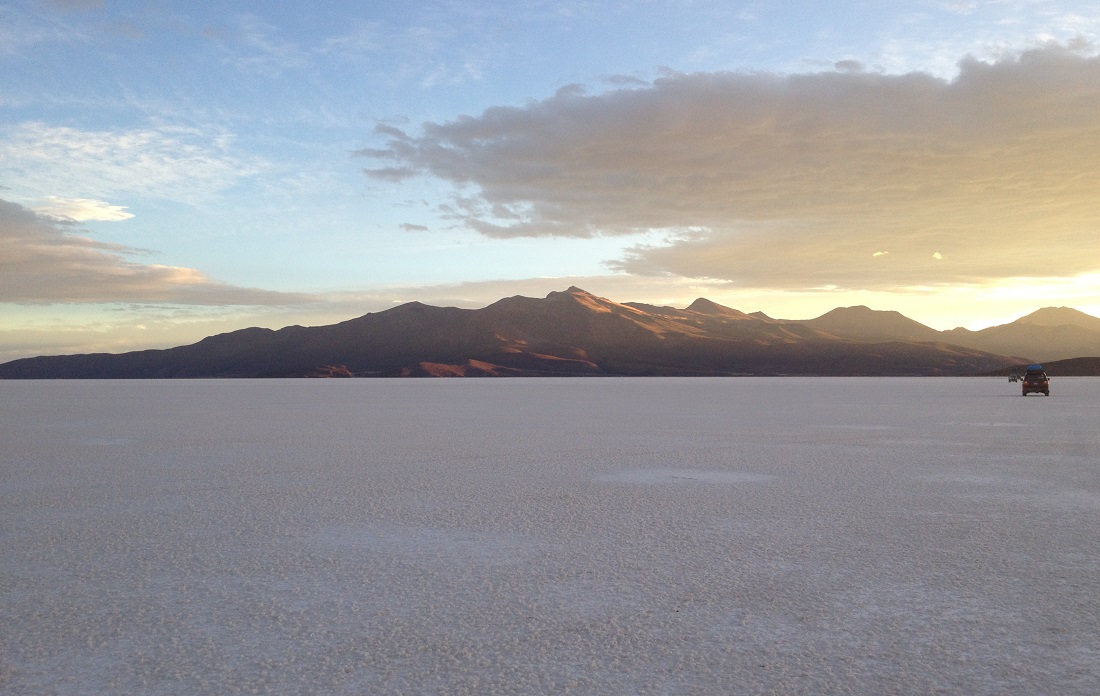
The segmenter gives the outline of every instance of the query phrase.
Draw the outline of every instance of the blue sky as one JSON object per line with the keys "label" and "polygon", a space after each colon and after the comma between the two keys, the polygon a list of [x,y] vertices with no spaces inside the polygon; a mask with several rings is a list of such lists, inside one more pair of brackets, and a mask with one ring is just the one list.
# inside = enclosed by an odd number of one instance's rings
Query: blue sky
{"label": "blue sky", "polygon": [[852,303],[897,310],[937,328],[998,324],[1051,304],[1100,313],[1100,11],[1093,3],[1057,1],[785,3],[618,2],[202,3],[54,0],[0,3],[0,360],[38,354],[163,347],[246,326],[330,323],[411,300],[475,308],[511,294],[539,296],[574,284],[614,300],[684,306],[700,295],[739,309],[803,319]]}

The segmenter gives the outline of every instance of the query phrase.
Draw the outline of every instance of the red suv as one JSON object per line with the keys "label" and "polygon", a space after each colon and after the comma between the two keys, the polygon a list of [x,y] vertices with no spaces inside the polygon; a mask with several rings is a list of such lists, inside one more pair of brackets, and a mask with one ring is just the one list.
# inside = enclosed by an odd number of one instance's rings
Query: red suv
{"label": "red suv", "polygon": [[1027,370],[1023,378],[1022,387],[1022,395],[1026,396],[1030,393],[1041,393],[1049,397],[1049,379],[1041,365],[1030,365]]}

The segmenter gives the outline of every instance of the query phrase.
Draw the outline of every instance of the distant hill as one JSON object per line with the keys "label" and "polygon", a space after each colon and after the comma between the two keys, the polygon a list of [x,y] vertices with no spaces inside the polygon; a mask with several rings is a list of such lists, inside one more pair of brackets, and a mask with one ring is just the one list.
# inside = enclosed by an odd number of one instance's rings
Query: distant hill
{"label": "distant hill", "polygon": [[540,299],[514,296],[475,310],[436,307],[414,302],[328,326],[269,329],[253,328],[212,336],[189,346],[127,353],[54,356],[22,359],[0,365],[0,378],[369,377],[424,376],[813,375],[959,375],[989,372],[1032,359],[1029,353],[1007,356],[945,341],[942,334],[898,314],[859,308],[841,309],[810,321],[787,321],[743,312],[700,298],[685,309],[631,303],[620,304],[573,287]]}
{"label": "distant hill", "polygon": [[1027,324],[1052,327],[1070,325],[1082,327],[1094,331],[1100,332],[1100,318],[1088,314],[1072,308],[1062,307],[1050,307],[1040,309],[1017,320],[1013,324]]}
{"label": "distant hill", "polygon": [[883,311],[873,310],[865,306],[857,306],[835,309],[817,318],[802,322],[807,325],[840,337],[869,341],[943,341],[942,337],[938,331],[906,317],[895,311]]}
{"label": "distant hill", "polygon": [[1026,356],[1030,361],[1049,362],[1078,357],[1100,355],[1100,319],[1071,308],[1060,307],[1040,309],[1013,322],[976,331],[959,328],[942,332],[943,340],[961,345],[999,354]]}
{"label": "distant hill", "polygon": [[[1094,376],[1100,376],[1100,357],[1081,357],[1069,359],[1042,363],[1046,373],[1051,377]],[[1027,364],[1021,364],[989,372],[987,376],[1008,376],[1012,374],[1021,374],[1025,372]]]}

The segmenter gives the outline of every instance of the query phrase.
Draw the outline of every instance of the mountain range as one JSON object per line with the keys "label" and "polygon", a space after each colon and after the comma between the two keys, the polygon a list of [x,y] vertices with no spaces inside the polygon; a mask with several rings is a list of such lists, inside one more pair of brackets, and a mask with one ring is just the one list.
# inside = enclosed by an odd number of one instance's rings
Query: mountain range
{"label": "mountain range", "polygon": [[858,307],[839,308],[811,320],[776,320],[760,312],[749,314],[700,298],[684,309],[635,303],[617,303],[573,287],[541,298],[508,297],[481,309],[438,307],[413,302],[332,325],[313,327],[292,326],[277,330],[250,328],[209,337],[195,344],[160,350],[26,358],[0,364],[0,378],[376,377],[420,376],[803,375],[961,375],[1003,372],[1029,362],[1100,355],[1100,319],[1069,308],[1045,308],[1009,324],[976,331],[959,328],[940,332],[895,312]]}

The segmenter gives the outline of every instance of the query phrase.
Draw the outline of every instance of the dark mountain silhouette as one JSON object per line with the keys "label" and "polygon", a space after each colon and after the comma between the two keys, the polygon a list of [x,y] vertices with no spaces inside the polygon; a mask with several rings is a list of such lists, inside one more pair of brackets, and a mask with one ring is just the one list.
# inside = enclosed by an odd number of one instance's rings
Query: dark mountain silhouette
{"label": "dark mountain silhouette", "polygon": [[[1100,376],[1100,357],[1080,357],[1043,363],[1044,371],[1051,377],[1090,376]],[[987,373],[988,376],[1006,376],[1014,374],[1021,375],[1026,371],[1028,364],[1020,364],[1014,366],[1003,368]]]}
{"label": "dark mountain silhouette", "polygon": [[684,309],[612,302],[574,287],[542,298],[508,297],[479,310],[435,307],[415,302],[329,326],[270,329],[252,328],[209,337],[195,344],[163,350],[27,358],[0,365],[0,378],[125,378],[417,376],[657,375],[957,375],[989,372],[1030,360],[1031,355],[1007,356],[944,342],[940,333],[895,313],[850,307],[807,321],[776,320],[760,313],[747,314],[701,298]]}

